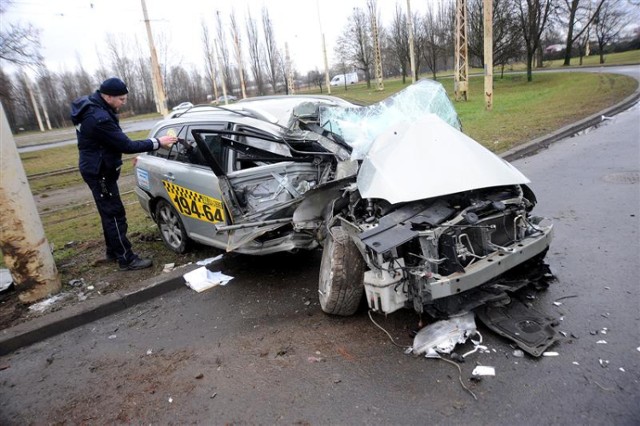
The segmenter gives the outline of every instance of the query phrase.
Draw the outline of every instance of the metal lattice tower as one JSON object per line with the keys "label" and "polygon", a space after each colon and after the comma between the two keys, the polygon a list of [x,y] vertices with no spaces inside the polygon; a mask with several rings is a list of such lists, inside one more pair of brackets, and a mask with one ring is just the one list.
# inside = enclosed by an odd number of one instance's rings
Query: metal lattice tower
{"label": "metal lattice tower", "polygon": [[368,5],[371,17],[372,34],[374,45],[374,60],[375,74],[377,82],[377,90],[384,91],[384,86],[382,69],[382,65],[380,47],[377,20],[376,13],[377,15],[377,9],[375,0],[370,0]]}
{"label": "metal lattice tower", "polygon": [[456,30],[455,53],[454,87],[455,97],[456,100],[468,100],[468,59],[467,36],[467,15],[466,0],[456,0]]}

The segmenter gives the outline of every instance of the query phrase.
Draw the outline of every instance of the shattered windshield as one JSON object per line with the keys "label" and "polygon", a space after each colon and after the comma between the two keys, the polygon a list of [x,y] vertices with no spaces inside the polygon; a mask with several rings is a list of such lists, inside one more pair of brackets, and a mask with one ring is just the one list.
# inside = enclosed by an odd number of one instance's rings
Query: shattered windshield
{"label": "shattered windshield", "polygon": [[447,123],[460,131],[460,125],[457,114],[442,85],[431,80],[422,80],[383,100],[367,107],[340,108],[320,107],[320,124],[326,129],[341,136],[353,149],[351,159],[363,159],[374,140],[388,128],[403,121],[415,121],[430,113],[436,114]]}

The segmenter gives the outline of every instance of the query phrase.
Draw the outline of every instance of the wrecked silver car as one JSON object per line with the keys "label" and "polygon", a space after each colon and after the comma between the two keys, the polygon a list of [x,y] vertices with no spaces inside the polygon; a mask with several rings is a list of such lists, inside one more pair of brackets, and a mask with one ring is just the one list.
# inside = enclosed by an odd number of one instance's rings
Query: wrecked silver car
{"label": "wrecked silver car", "polygon": [[407,306],[419,312],[450,314],[473,309],[508,289],[501,277],[513,269],[544,257],[552,237],[552,223],[531,214],[536,200],[523,174],[461,132],[457,115],[441,85],[425,79],[376,104],[364,108],[329,96],[276,96],[244,100],[225,107],[197,106],[163,121],[152,130],[152,136],[177,135],[181,142],[170,149],[140,155],[136,162],[137,194],[142,206],[157,223],[166,246],[177,252],[184,252],[191,240],[230,251],[248,254],[261,254],[323,247],[319,284],[320,307],[329,314],[350,315],[356,311],[364,294],[370,308],[387,314]]}

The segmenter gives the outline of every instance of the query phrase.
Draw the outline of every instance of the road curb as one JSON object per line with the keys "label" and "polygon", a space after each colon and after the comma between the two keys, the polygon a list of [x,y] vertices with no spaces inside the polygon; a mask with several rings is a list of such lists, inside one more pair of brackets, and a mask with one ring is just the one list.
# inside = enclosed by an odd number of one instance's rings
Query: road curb
{"label": "road curb", "polygon": [[[46,339],[139,304],[166,293],[177,289],[185,284],[182,275],[195,269],[198,265],[187,265],[170,272],[147,280],[142,283],[142,288],[133,292],[123,293],[118,292],[106,295],[66,309],[49,314],[4,330],[0,331],[0,357],[21,348]],[[556,142],[602,122],[602,116],[613,116],[633,106],[640,98],[640,85],[634,93],[615,105],[577,122],[500,154],[505,160],[510,161],[532,155]]]}
{"label": "road curb", "polygon": [[631,107],[640,100],[640,84],[635,92],[617,104],[572,124],[568,125],[553,132],[511,149],[500,154],[502,158],[508,161],[512,161],[535,154],[541,150],[549,147],[552,143],[571,136],[581,131],[594,126],[602,122],[604,117],[611,117]]}
{"label": "road curb", "polygon": [[91,299],[78,305],[42,316],[7,329],[0,331],[0,357],[18,349],[57,335],[144,302],[179,288],[185,283],[182,275],[197,268],[197,265],[190,264],[159,276],[153,277],[141,283],[141,288],[131,292],[117,292],[105,295],[95,299]]}

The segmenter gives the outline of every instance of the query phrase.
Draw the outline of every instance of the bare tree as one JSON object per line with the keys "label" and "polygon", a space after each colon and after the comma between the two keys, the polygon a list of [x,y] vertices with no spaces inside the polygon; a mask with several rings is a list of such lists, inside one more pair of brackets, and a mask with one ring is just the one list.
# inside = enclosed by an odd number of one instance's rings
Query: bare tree
{"label": "bare tree", "polygon": [[209,93],[213,93],[215,98],[217,97],[216,71],[214,57],[214,47],[213,42],[210,37],[209,29],[206,22],[203,18],[201,22],[203,49],[205,69],[209,83],[210,88]]}
{"label": "bare tree", "polygon": [[316,67],[316,69],[308,72],[307,75],[307,80],[309,87],[313,86],[317,86],[320,90],[321,93],[323,93],[323,86],[325,82],[325,78],[324,73],[321,73]]}
{"label": "bare tree", "polygon": [[[143,52],[144,47],[139,44],[136,45],[137,52],[134,56],[134,68],[133,72],[136,83],[136,99],[137,101],[136,110],[142,112],[156,112],[156,107],[153,89],[153,81],[150,62],[148,58],[148,51]],[[99,77],[97,81],[104,81]]]}
{"label": "bare tree", "polygon": [[448,62],[450,58],[453,61],[456,32],[455,34],[455,22],[456,16],[455,1],[449,0],[440,0],[438,4],[438,16],[437,14],[438,23],[437,27],[439,32],[439,37],[441,41],[442,52],[441,56],[444,70],[449,68]]}
{"label": "bare tree", "polygon": [[585,33],[602,6],[605,0],[597,0],[594,6],[591,0],[563,0],[559,9],[566,18],[567,34],[563,66],[569,66],[571,60],[573,44]]}
{"label": "bare tree", "polygon": [[137,95],[135,89],[135,84],[133,70],[134,69],[133,62],[128,56],[129,45],[126,39],[121,37],[117,37],[112,34],[107,34],[106,39],[107,50],[111,61],[111,68],[115,71],[115,75],[117,76],[127,83],[130,89],[129,100],[124,109],[134,111],[137,106]]}
{"label": "bare tree", "polygon": [[605,64],[604,54],[604,50],[607,45],[618,37],[623,28],[629,23],[629,15],[625,11],[621,2],[617,0],[609,0],[600,9],[594,20],[596,37],[600,59],[599,64]]}
{"label": "bare tree", "polygon": [[387,38],[387,42],[396,62],[400,69],[403,84],[406,84],[406,78],[408,75],[410,65],[409,38],[406,14],[403,12],[398,3],[396,3],[395,9],[389,32]]}
{"label": "bare tree", "polygon": [[[4,61],[21,66],[37,66],[43,61],[40,52],[40,30],[29,24],[25,26],[14,24],[6,24],[1,17],[11,4],[10,0],[3,0],[0,4],[0,67]],[[29,115],[21,114],[28,106],[25,96],[27,91],[20,91],[27,88],[16,87],[20,84],[24,85],[24,82],[15,82],[0,68],[0,97],[9,121],[14,131],[19,127],[16,123],[24,117],[25,119]],[[26,125],[26,119],[21,124]]]}
{"label": "bare tree", "polygon": [[248,10],[246,20],[247,40],[249,48],[250,67],[259,96],[260,95],[266,95],[264,84],[263,69],[263,51],[262,46],[259,41],[259,35],[256,21],[252,18],[250,10]]}
{"label": "bare tree", "polygon": [[[72,99],[59,91],[59,82],[57,76],[49,71],[44,65],[38,69],[38,74],[36,83],[39,91],[43,98],[45,107],[48,111],[50,120],[53,127],[64,127],[68,122],[68,106]],[[85,88],[84,94],[90,94],[94,87]],[[81,75],[81,79],[85,80],[88,76],[90,86],[91,80],[87,73],[86,75]],[[85,81],[83,87],[88,83]]]}
{"label": "bare tree", "polygon": [[15,24],[3,24],[0,28],[0,61],[5,61],[19,65],[37,65],[42,61],[42,57],[40,53],[40,30],[31,25],[23,26]]}
{"label": "bare tree", "polygon": [[217,37],[217,43],[216,45],[218,50],[219,64],[221,68],[222,77],[224,80],[225,85],[228,91],[232,91],[233,85],[233,81],[231,69],[229,52],[227,46],[227,41],[222,20],[219,11],[216,15],[217,21],[217,25],[216,29]]}
{"label": "bare tree", "polygon": [[421,22],[422,28],[422,36],[420,41],[423,43],[422,53],[426,64],[431,71],[433,79],[437,80],[437,68],[438,60],[443,50],[444,40],[441,39],[441,32],[438,26],[439,22],[431,3],[425,12]]}
{"label": "bare tree", "polygon": [[532,71],[535,52],[540,48],[540,42],[541,36],[548,22],[551,13],[555,5],[555,0],[516,0],[518,18],[520,22],[520,30],[523,36],[525,43],[527,62],[527,80],[532,82]]}
{"label": "bare tree", "polygon": [[242,97],[245,98],[246,96],[246,88],[245,75],[242,51],[242,44],[240,34],[240,29],[235,16],[235,12],[232,10],[230,17],[230,29],[232,38],[234,42],[234,48],[236,55],[236,61],[239,80]]}
{"label": "bare tree", "polygon": [[339,57],[346,59],[347,63],[363,72],[369,89],[371,86],[371,68],[373,61],[373,52],[372,41],[370,35],[368,19],[362,9],[356,7],[348,19],[348,23],[342,34],[337,41],[336,52]]}
{"label": "bare tree", "polygon": [[[519,27],[514,0],[493,0],[493,53],[494,65],[501,65],[504,72],[504,66],[510,62],[519,59],[523,52],[520,40]],[[483,8],[483,0],[471,0],[468,4],[468,49],[470,54],[480,62],[477,65],[484,67],[484,39]]]}
{"label": "bare tree", "polygon": [[273,93],[277,93],[277,84],[279,80],[279,74],[281,58],[276,43],[272,23],[269,16],[268,9],[263,6],[262,13],[262,22],[265,47],[265,54],[267,75],[267,79],[272,88]]}

